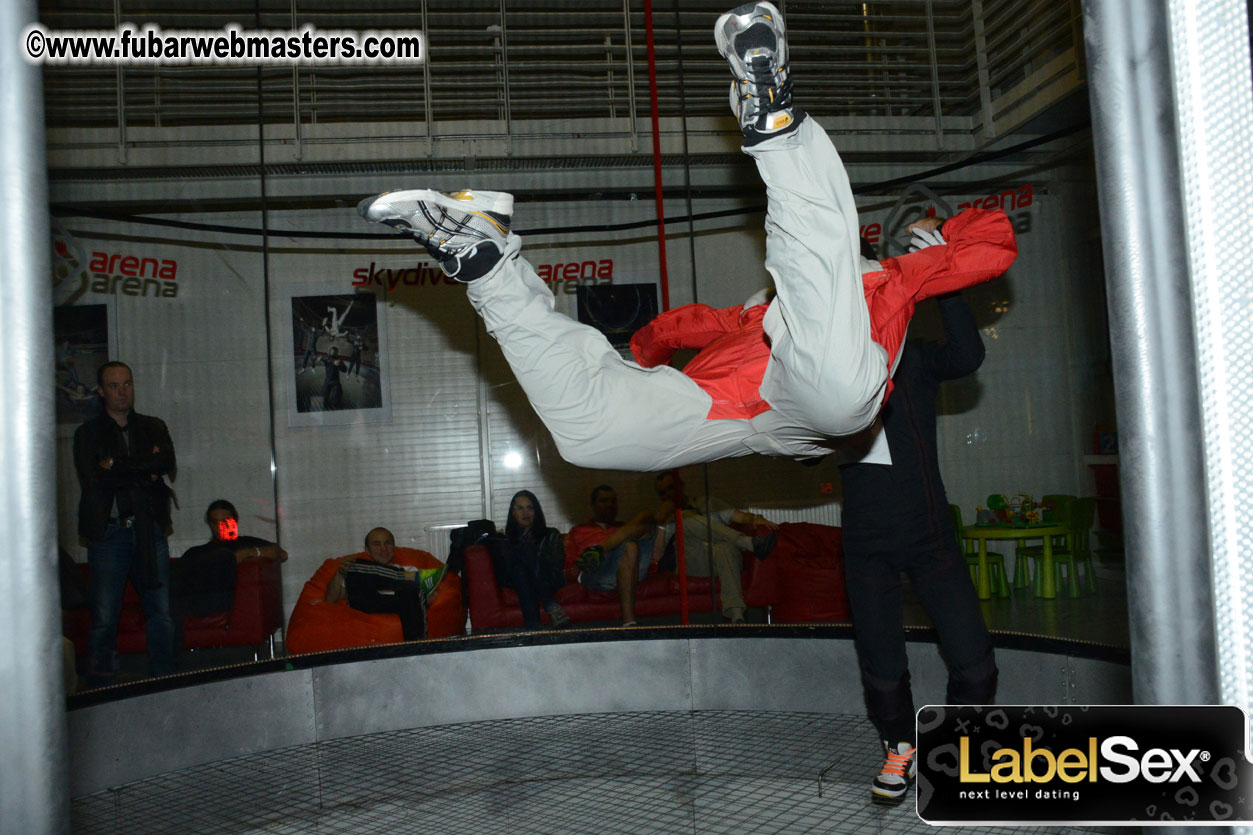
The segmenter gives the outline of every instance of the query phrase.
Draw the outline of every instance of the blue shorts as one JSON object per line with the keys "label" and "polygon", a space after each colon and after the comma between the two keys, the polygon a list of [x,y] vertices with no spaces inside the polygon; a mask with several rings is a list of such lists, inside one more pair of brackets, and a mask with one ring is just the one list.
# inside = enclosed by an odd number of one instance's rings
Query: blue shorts
{"label": "blue shorts", "polygon": [[[593,571],[582,571],[579,577],[580,584],[592,591],[608,592],[617,588],[617,571],[627,543],[624,543],[603,555],[600,565]],[[656,534],[653,533],[637,541],[640,554],[636,583],[642,581],[648,574]]]}

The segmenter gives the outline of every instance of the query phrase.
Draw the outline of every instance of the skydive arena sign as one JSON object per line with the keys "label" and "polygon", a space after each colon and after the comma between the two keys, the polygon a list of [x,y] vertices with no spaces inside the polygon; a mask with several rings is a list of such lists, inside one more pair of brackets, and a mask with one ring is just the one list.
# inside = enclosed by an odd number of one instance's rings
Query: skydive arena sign
{"label": "skydive arena sign", "polygon": [[1237,707],[1081,706],[1042,706],[926,707],[918,712],[918,815],[931,824],[1053,824],[1228,825],[1253,819],[1253,764],[1248,757],[1248,725],[1243,711]]}

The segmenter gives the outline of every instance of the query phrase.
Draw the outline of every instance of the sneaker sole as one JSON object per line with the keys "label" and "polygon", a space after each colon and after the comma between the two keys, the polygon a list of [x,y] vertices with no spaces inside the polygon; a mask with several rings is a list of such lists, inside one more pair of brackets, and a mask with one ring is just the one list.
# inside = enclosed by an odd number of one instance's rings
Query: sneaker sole
{"label": "sneaker sole", "polygon": [[[780,37],[784,38],[786,34],[782,16],[778,9],[772,4],[764,1],[738,7],[720,16],[715,25],[715,42],[720,55],[728,61],[732,46],[726,32],[726,24],[732,19],[751,18],[752,14],[759,9],[764,10],[764,16],[770,19],[778,28]],[[744,29],[750,28],[745,25]]]}
{"label": "sneaker sole", "polygon": [[882,793],[873,787],[871,792],[873,802],[880,805],[897,806],[904,802],[910,791],[914,785],[914,778],[910,778],[903,790],[899,794],[893,795]]}

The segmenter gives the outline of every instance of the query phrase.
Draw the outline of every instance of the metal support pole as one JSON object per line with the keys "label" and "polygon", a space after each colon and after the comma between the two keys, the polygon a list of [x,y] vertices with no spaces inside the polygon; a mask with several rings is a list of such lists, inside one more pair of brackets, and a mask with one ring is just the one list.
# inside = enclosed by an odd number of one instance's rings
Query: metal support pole
{"label": "metal support pole", "polygon": [[3,183],[0,228],[5,256],[0,271],[0,344],[7,361],[10,386],[0,418],[0,471],[5,474],[0,484],[0,540],[5,544],[0,566],[0,679],[5,693],[0,700],[0,749],[4,758],[0,783],[0,832],[35,835],[69,832],[67,754],[56,560],[55,435],[51,311],[51,270],[41,70],[25,63],[17,46],[24,28],[39,19],[35,0],[14,0],[0,5],[0,62],[6,95],[0,97],[0,177]]}
{"label": "metal support pole", "polygon": [[1253,88],[1250,84],[1249,9],[1245,0],[1208,0],[1203,4],[1169,0],[1171,60],[1180,129],[1181,161],[1199,362],[1199,391],[1207,485],[1210,565],[1213,585],[1220,695],[1221,702],[1253,710],[1253,554],[1248,547],[1253,526],[1243,499],[1253,487],[1253,357],[1253,298],[1249,293],[1249,264],[1253,262],[1253,241],[1229,234],[1230,219],[1249,216],[1253,209],[1249,184],[1253,177]]}
{"label": "metal support pole", "polygon": [[[980,96],[980,110],[982,122],[982,135],[984,139],[993,139],[996,135],[990,85],[990,76],[985,29],[985,24],[982,0],[972,0],[971,7],[977,70],[977,78]],[[1077,44],[1075,52],[1081,52]]]}
{"label": "metal support pole", "polygon": [[[432,107],[431,70],[431,59],[429,55],[422,64],[423,84],[423,118],[425,129],[426,145],[425,150],[428,155],[433,155],[433,125],[434,117]],[[422,0],[421,7],[421,29],[429,38],[428,5],[427,0]]]}
{"label": "metal support pole", "polygon": [[507,24],[507,5],[506,0],[500,0],[499,8],[500,18],[500,35],[499,42],[500,48],[501,74],[503,93],[504,119],[506,131],[506,155],[511,156],[513,151],[512,136],[512,118],[510,92],[508,35]]}
{"label": "metal support pole", "polygon": [[1175,103],[1172,91],[1166,0],[1084,0],[1084,31],[1091,83],[1091,105],[1118,417],[1126,542],[1133,691],[1138,704],[1210,704],[1218,702],[1217,670],[1196,350]]}
{"label": "metal support pole", "polygon": [[[117,137],[118,162],[124,166],[127,162],[126,104],[125,95],[125,67],[119,63],[115,69],[116,84],[117,120],[118,124]],[[121,0],[114,0],[114,28],[121,26]]]}
{"label": "metal support pole", "polygon": [[[294,64],[292,68],[293,113],[294,141],[295,145],[293,157],[297,160],[303,159],[301,107],[300,67]],[[294,31],[298,26],[297,0],[291,0],[290,18],[290,28]],[[258,28],[261,28],[261,23],[258,19]]]}
{"label": "metal support pole", "polygon": [[639,147],[637,117],[635,96],[636,96],[630,8],[631,0],[624,0],[623,7],[624,31],[624,46],[626,59],[627,85],[628,118],[630,125],[630,140],[632,153],[638,152]]}
{"label": "metal support pole", "polygon": [[925,15],[927,31],[934,118],[937,147],[942,146],[943,134],[943,119],[938,68],[938,58],[936,46],[932,0],[925,0]]}

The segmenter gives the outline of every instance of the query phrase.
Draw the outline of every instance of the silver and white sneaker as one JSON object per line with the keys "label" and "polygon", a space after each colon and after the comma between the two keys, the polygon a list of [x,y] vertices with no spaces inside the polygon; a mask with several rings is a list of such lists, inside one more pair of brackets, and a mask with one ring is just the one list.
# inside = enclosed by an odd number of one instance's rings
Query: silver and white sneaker
{"label": "silver and white sneaker", "polygon": [[509,231],[513,204],[513,195],[501,192],[470,190],[446,193],[425,189],[390,192],[362,200],[357,209],[366,220],[387,225],[411,236],[437,260],[446,274],[464,283],[477,279],[486,273],[501,257]]}
{"label": "silver and white sneaker", "polygon": [[795,129],[804,118],[804,113],[793,115],[792,97],[785,24],[776,6],[763,0],[741,6],[722,15],[715,24],[715,39],[720,54],[727,60],[734,78],[730,92],[730,103],[749,145]]}

